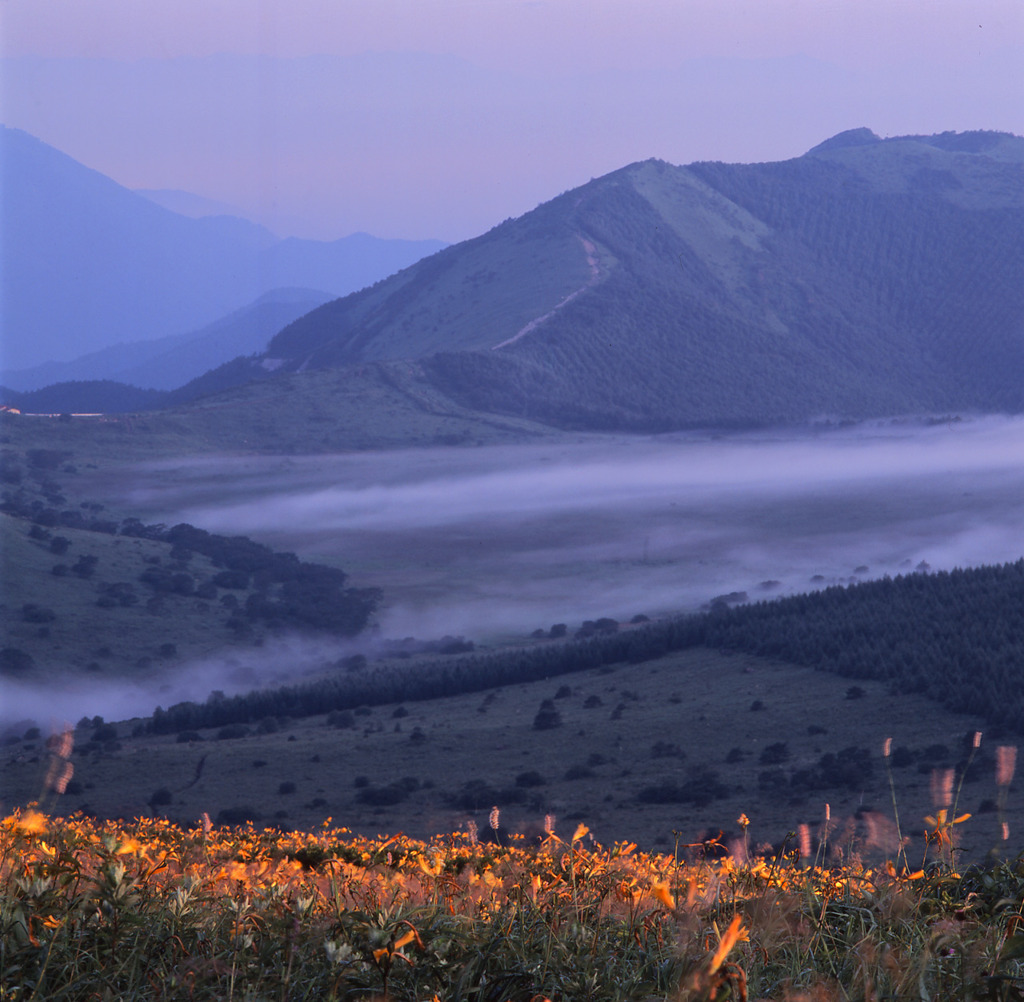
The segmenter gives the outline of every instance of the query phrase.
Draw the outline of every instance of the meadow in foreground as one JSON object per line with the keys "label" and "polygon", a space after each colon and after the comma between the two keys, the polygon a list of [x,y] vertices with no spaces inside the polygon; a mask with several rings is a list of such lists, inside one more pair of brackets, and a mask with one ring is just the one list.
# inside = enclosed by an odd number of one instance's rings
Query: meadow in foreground
{"label": "meadow in foreground", "polygon": [[0,999],[7,1001],[108,999],[378,999],[459,1002],[534,1002],[568,1000],[904,1000],[1020,1000],[1024,994],[1024,858],[957,872],[952,851],[955,818],[943,812],[933,819],[932,860],[913,872],[904,859],[868,866],[847,850],[842,863],[825,864],[827,844],[812,849],[789,842],[771,858],[747,857],[741,845],[715,859],[682,845],[669,854],[646,854],[627,843],[602,848],[582,825],[565,841],[551,830],[542,842],[485,843],[472,832],[422,842],[400,837],[369,839],[326,825],[314,834],[199,825],[188,830],[158,819],[102,823],[26,810],[0,821]]}

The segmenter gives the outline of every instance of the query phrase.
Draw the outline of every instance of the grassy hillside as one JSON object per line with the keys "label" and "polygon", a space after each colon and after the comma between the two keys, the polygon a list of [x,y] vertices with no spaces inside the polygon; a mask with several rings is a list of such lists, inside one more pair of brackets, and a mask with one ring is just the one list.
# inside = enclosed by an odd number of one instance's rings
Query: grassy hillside
{"label": "grassy hillside", "polygon": [[[222,822],[250,821],[312,830],[330,815],[361,835],[402,832],[418,839],[462,829],[471,818],[484,830],[491,806],[499,806],[506,831],[536,833],[549,813],[566,829],[583,820],[603,844],[629,839],[650,850],[695,841],[720,831],[740,836],[736,818],[747,813],[751,845],[780,842],[801,822],[817,828],[829,803],[835,824],[863,833],[869,816],[890,817],[876,829],[877,849],[893,850],[894,837],[883,744],[891,736],[899,800],[912,855],[923,855],[922,818],[932,811],[932,771],[964,767],[972,733],[985,727],[979,717],[953,714],[917,695],[891,696],[882,683],[862,682],[854,699],[849,680],[765,659],[694,648],[642,665],[618,665],[433,700],[394,702],[298,719],[269,716],[237,728],[216,727],[165,735],[144,734],[144,721],[124,721],[102,729],[84,720],[76,733],[76,784],[62,800],[61,811],[82,809],[102,817],[132,817],[157,811],[184,825],[194,823],[204,811]],[[997,740],[986,736],[964,781],[960,809],[977,813],[970,852],[979,856],[1001,839],[994,757]],[[39,795],[46,764],[38,738],[13,742],[0,753],[6,804],[25,804]],[[1021,845],[1024,804],[1014,795],[1008,803],[1013,848]],[[545,726],[536,724],[546,705]]]}
{"label": "grassy hillside", "polygon": [[570,427],[647,429],[801,421],[822,414],[847,417],[957,409],[1017,411],[1024,407],[1024,391],[1014,374],[1024,369],[1024,284],[1020,280],[1024,246],[1022,139],[998,134],[963,134],[957,137],[835,138],[803,157],[781,163],[748,165],[639,163],[602,177],[478,238],[445,251],[356,296],[332,303],[292,324],[273,341],[268,356],[284,368],[351,365],[366,360],[416,356],[437,388],[474,409],[523,416]]}
{"label": "grassy hillside", "polygon": [[[478,412],[447,397],[426,379],[418,363],[373,363],[346,369],[287,373],[229,389],[172,409],[63,420],[26,415],[0,414],[0,447],[65,449],[91,458],[152,459],[161,456],[226,451],[294,454],[434,445],[476,444],[521,441],[556,435],[551,427],[526,419]],[[193,386],[197,394],[207,389],[211,394],[230,379],[221,380],[216,369]]]}

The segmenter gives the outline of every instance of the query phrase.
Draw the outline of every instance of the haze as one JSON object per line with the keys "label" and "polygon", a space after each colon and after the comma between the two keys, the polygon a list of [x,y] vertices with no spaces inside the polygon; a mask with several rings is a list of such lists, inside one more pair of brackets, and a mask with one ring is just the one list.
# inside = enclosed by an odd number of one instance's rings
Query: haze
{"label": "haze", "polygon": [[693,2],[392,0],[325,0],[141,4],[128,0],[4,0],[1,71],[3,118],[131,188],[184,190],[232,206],[281,234],[332,239],[361,229],[383,237],[465,239],[593,177],[640,159],[762,161],[796,157],[831,134],[865,125],[884,135],[982,129],[1024,132],[1024,6],[1015,0],[842,0],[697,0]]}
{"label": "haze", "polygon": [[709,437],[586,438],[574,443],[495,448],[443,449],[321,457],[205,459],[144,465],[118,484],[100,480],[89,486],[95,496],[111,498],[147,521],[188,522],[225,534],[247,534],[274,546],[345,567],[355,585],[379,584],[387,598],[379,621],[385,636],[465,634],[476,640],[600,616],[622,619],[696,609],[721,594],[744,590],[753,599],[912,570],[924,560],[933,570],[1018,559],[1024,552],[1024,513],[1018,503],[1024,489],[1024,420],[988,418],[941,426],[881,424],[844,432]]}

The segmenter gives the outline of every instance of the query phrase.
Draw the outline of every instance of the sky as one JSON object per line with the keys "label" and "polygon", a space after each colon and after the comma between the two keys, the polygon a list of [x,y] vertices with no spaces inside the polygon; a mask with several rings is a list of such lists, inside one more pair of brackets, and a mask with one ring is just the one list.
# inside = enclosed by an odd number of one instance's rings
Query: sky
{"label": "sky", "polygon": [[793,158],[840,130],[866,126],[882,136],[987,128],[1024,134],[1024,1],[1011,0],[145,0],[0,0],[0,117],[131,188],[184,190],[227,205],[285,235],[331,240],[359,230],[383,237],[466,239],[592,178],[651,156],[682,164],[702,159],[751,162]]}

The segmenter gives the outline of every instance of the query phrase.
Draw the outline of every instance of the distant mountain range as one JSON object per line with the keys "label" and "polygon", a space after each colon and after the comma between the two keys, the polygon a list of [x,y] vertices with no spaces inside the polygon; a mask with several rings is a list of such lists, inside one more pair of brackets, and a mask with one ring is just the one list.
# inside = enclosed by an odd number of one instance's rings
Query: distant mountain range
{"label": "distant mountain range", "polygon": [[[288,374],[290,398],[316,370],[344,369],[390,394],[413,386],[435,413],[449,400],[452,412],[487,414],[569,428],[650,431],[699,426],[730,427],[955,410],[1021,412],[1024,403],[1024,139],[1004,133],[974,132],[880,139],[866,128],[837,135],[800,157],[780,163],[751,164],[639,162],[592,181],[478,237],[433,254],[376,284],[312,310],[278,331],[263,354],[235,359],[152,406],[165,406],[257,380],[272,384]],[[253,392],[250,399],[269,429],[276,395]]]}
{"label": "distant mountain range", "polygon": [[3,236],[0,246],[0,328],[3,332],[2,381],[26,390],[34,380],[18,379],[17,372],[49,362],[65,362],[114,346],[195,332],[255,303],[274,289],[313,289],[336,297],[358,290],[445,246],[441,241],[382,240],[360,233],[331,242],[280,238],[248,220],[218,215],[189,219],[123,187],[20,130],[0,127],[0,190]]}
{"label": "distant mountain range", "polygon": [[9,387],[16,390],[29,391],[71,381],[110,380],[141,388],[172,390],[238,356],[255,354],[264,350],[271,337],[287,324],[320,305],[335,298],[328,293],[305,289],[274,289],[252,303],[197,331],[107,347],[68,362],[52,362],[6,375]]}

